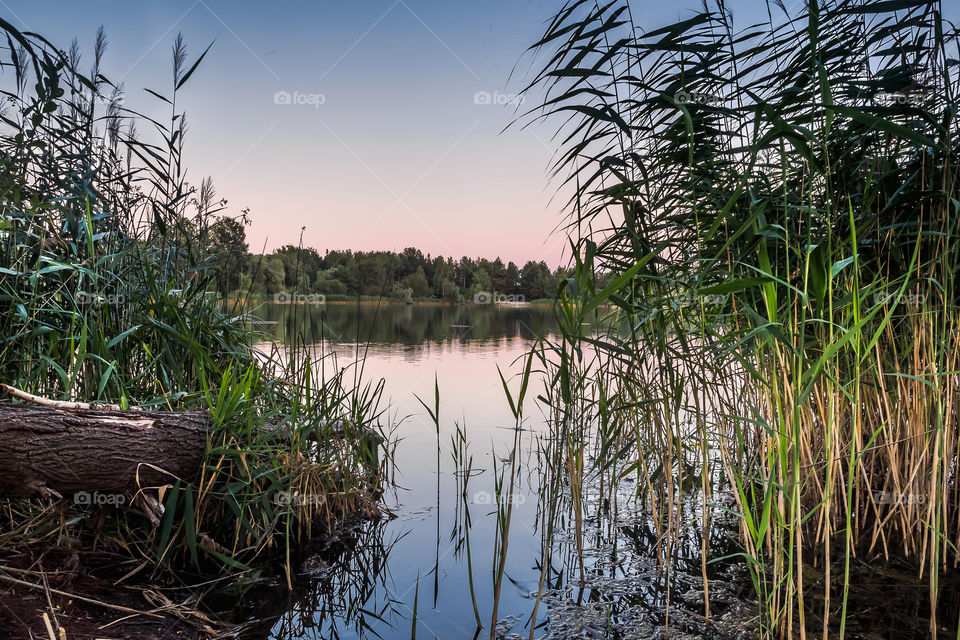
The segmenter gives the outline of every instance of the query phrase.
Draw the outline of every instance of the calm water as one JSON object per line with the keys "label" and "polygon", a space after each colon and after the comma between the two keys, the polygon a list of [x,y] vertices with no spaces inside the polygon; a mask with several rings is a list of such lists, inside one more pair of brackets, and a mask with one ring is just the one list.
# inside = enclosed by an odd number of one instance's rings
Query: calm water
{"label": "calm water", "polygon": [[[514,439],[514,419],[502,388],[498,368],[515,389],[524,356],[538,336],[555,337],[553,310],[547,307],[478,307],[330,304],[320,307],[267,305],[257,311],[277,345],[293,339],[316,341],[318,353],[331,354],[338,367],[349,367],[362,360],[365,381],[385,380],[386,422],[396,440],[395,475],[383,500],[396,518],[356,525],[307,555],[299,567],[292,595],[283,585],[256,589],[242,616],[262,621],[250,638],[284,640],[343,638],[489,638],[494,597],[494,560],[499,537],[494,493],[495,467],[506,468]],[[700,526],[686,527],[670,551],[674,569],[665,574],[654,559],[659,533],[646,509],[636,499],[637,478],[625,476],[607,502],[593,480],[584,481],[583,577],[569,512],[561,509],[552,546],[552,561],[532,636],[539,639],[594,638],[637,640],[664,637],[664,626],[670,626],[670,637],[749,638],[756,634],[756,605],[749,591],[744,565],[732,556],[736,523],[728,513],[714,508],[709,545],[716,561],[709,566],[712,624],[704,624]],[[518,451],[520,467],[495,637],[516,640],[528,637],[541,574],[542,544],[538,448],[548,425],[537,400],[544,382],[535,375],[531,382]],[[464,476],[453,461],[451,439],[459,428],[465,430],[472,467],[464,500],[461,496]],[[701,504],[694,490],[685,491],[680,520],[697,523]],[[441,391],[440,436],[417,396],[432,406],[435,378]],[[874,616],[882,637],[895,637],[901,623]],[[867,587],[853,599],[854,606],[874,607],[877,590]],[[473,588],[483,630],[477,629],[471,595],[470,566]],[[711,499],[732,507],[730,496],[718,491]]]}
{"label": "calm water", "polygon": [[[497,367],[508,377],[519,372],[520,360],[536,337],[552,332],[554,312],[548,307],[467,307],[400,305],[385,306],[328,304],[323,307],[266,306],[258,312],[280,343],[294,335],[323,336],[323,349],[336,355],[337,365],[344,368],[364,356],[364,379],[384,379],[391,425],[398,440],[395,459],[396,477],[384,500],[397,519],[364,526],[344,543],[352,551],[307,563],[303,571],[307,586],[296,603],[272,626],[270,638],[411,638],[415,599],[418,638],[473,638],[476,628],[470,592],[464,514],[450,442],[458,424],[467,434],[474,468],[468,483],[469,541],[477,606],[485,628],[480,637],[488,637],[493,596],[492,562],[496,535],[493,460],[504,463],[512,447],[514,419],[502,388]],[[498,618],[529,617],[534,602],[528,596],[538,588],[540,536],[531,526],[537,521],[537,490],[526,473],[520,475]],[[545,423],[535,402],[527,402],[520,458],[530,461],[533,436]],[[439,478],[437,471],[438,438],[432,421],[416,398],[417,394],[432,406],[435,377],[441,390]]]}
{"label": "calm water", "polygon": [[[322,307],[264,306],[257,312],[280,345],[294,336],[321,336],[317,349],[334,355],[338,367],[349,367],[363,357],[364,380],[385,380],[385,400],[389,402],[388,422],[397,440],[394,479],[383,500],[397,518],[359,526],[304,561],[292,597],[282,588],[272,589],[248,614],[266,621],[256,638],[385,638],[489,638],[494,588],[494,556],[498,537],[493,466],[503,469],[513,446],[514,420],[500,381],[498,366],[515,390],[524,355],[538,336],[551,336],[556,329],[550,307],[478,307],[328,304]],[[613,517],[587,492],[585,536],[585,580],[581,580],[570,523],[561,517],[546,585],[546,596],[539,609],[534,636],[648,638],[662,631],[666,578],[652,558],[658,535],[649,517],[633,500],[635,486],[629,478],[618,489]],[[543,379],[533,376],[518,448],[520,467],[498,614],[498,637],[526,639],[541,574],[538,439],[544,435],[546,422],[535,396],[542,394]],[[688,594],[691,624],[671,605],[671,627],[691,631],[698,615],[697,588],[701,589],[698,527],[692,527],[687,541],[673,552],[679,569],[669,575],[671,594]],[[463,475],[453,462],[451,438],[459,427],[466,431],[472,466],[464,502],[461,496]],[[440,436],[416,396],[433,405],[435,378],[440,387]],[[483,631],[477,631],[470,591],[469,566]],[[710,546],[723,549],[725,533],[719,529]]]}

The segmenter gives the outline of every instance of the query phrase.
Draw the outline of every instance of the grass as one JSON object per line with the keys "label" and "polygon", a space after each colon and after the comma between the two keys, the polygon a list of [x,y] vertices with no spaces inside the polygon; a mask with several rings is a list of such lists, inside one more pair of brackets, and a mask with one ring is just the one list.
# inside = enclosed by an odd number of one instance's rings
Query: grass
{"label": "grass", "polygon": [[[512,454],[494,473],[498,532],[492,563],[494,637],[509,544],[522,408],[535,363],[549,381],[540,398],[549,409],[550,431],[539,445],[544,463],[541,577],[529,633],[553,568],[553,539],[562,521],[571,523],[580,580],[587,578],[584,551],[591,506],[613,513],[620,482],[632,477],[655,525],[652,547],[664,574],[664,619],[669,627],[674,573],[691,530],[697,532],[708,619],[712,518],[726,510],[736,514],[742,563],[748,567],[765,636],[845,636],[857,614],[850,605],[853,562],[911,562],[928,592],[930,636],[958,624],[940,615],[941,576],[956,569],[960,539],[958,467],[958,252],[957,33],[938,2],[834,0],[791,8],[773,2],[759,25],[739,25],[721,1],[663,28],[643,30],[628,0],[572,0],[561,8],[533,49],[547,62],[527,90],[545,97],[526,117],[555,121],[561,146],[556,171],[569,200],[574,267],[553,302],[561,333],[530,353],[516,393],[501,379],[516,421]],[[120,514],[103,529],[88,510],[49,501],[6,503],[0,547],[97,541],[143,562],[141,572],[182,582],[212,572],[223,585],[254,574],[268,558],[281,558],[288,587],[296,544],[353,513],[373,512],[382,466],[375,436],[382,386],[363,384],[363,364],[341,371],[311,349],[295,318],[293,347],[259,355],[239,301],[207,299],[217,279],[208,231],[222,214],[211,182],[188,185],[181,160],[187,121],[177,96],[201,66],[177,37],[169,89],[150,92],[163,118],[134,114],[102,69],[107,41],[98,33],[91,73],[82,73],[78,46],[65,52],[0,20],[9,42],[2,63],[10,72],[0,136],[0,296],[0,379],[43,397],[209,411],[214,423],[201,476],[151,488],[166,508],[157,528],[135,513]],[[464,445],[456,445],[461,469],[470,589],[478,628],[465,496],[470,467]],[[439,437],[438,384],[431,413]],[[811,568],[824,574],[814,598]]]}
{"label": "grass", "polygon": [[[552,381],[561,449],[555,450],[576,514],[584,473],[602,473],[609,483],[634,473],[657,524],[661,561],[667,573],[680,532],[691,525],[709,532],[711,511],[722,493],[733,497],[740,525],[741,557],[750,566],[766,635],[843,637],[855,612],[848,607],[851,562],[900,558],[914,563],[929,592],[928,632],[934,637],[958,622],[938,619],[939,578],[956,566],[960,526],[956,477],[958,421],[958,219],[957,33],[938,2],[875,3],[838,0],[793,7],[768,2],[766,21],[740,26],[722,2],[710,4],[680,22],[655,29],[642,29],[630,1],[565,3],[533,48],[547,62],[527,90],[545,96],[525,117],[555,121],[561,146],[555,173],[569,193],[570,227],[578,262],[557,303],[563,338],[540,351]],[[685,488],[695,486],[706,497],[696,521],[682,521]],[[813,610],[806,575],[812,566],[825,573],[821,608]],[[592,469],[581,467],[587,446],[598,452]],[[703,576],[707,576],[708,535],[702,535]]]}
{"label": "grass", "polygon": [[179,35],[172,48],[173,67],[168,90],[150,90],[150,99],[169,117],[153,119],[125,107],[123,88],[111,84],[103,67],[108,43],[102,29],[96,36],[91,73],[82,73],[79,46],[61,52],[40,36],[22,33],[0,19],[8,46],[3,51],[5,105],[0,130],[0,303],[6,311],[0,319],[0,380],[42,397],[177,410],[206,409],[212,421],[204,463],[197,478],[170,478],[165,486],[141,488],[165,506],[159,527],[132,509],[102,521],[97,512],[60,501],[5,502],[0,548],[6,551],[50,545],[102,545],[141,562],[139,577],[210,585],[204,576],[217,576],[213,583],[226,587],[281,558],[289,587],[295,546],[357,514],[375,515],[381,465],[379,428],[381,385],[363,383],[362,364],[341,370],[329,365],[327,355],[308,348],[314,336],[298,336],[288,348],[261,354],[253,346],[264,337],[252,329],[239,305],[205,295],[215,289],[217,256],[210,243],[209,229],[222,216],[212,183],[188,184],[182,162],[186,117],[177,100],[184,85],[193,78],[209,48],[191,60]]}

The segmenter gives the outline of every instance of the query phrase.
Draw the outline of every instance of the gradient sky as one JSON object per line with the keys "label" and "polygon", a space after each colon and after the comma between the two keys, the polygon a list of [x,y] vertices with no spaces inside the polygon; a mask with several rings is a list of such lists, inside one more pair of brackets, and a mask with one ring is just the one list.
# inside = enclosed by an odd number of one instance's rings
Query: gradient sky
{"label": "gradient sky", "polygon": [[[104,73],[115,83],[124,82],[127,107],[157,116],[167,112],[143,87],[167,92],[171,85],[170,47],[180,30],[188,43],[190,63],[213,40],[214,46],[179,98],[188,115],[186,162],[192,184],[211,175],[219,195],[228,199],[233,215],[249,206],[252,223],[247,232],[252,252],[298,243],[302,226],[304,245],[327,249],[396,250],[412,245],[434,255],[500,257],[517,262],[545,259],[552,267],[564,261],[561,202],[547,172],[555,149],[545,126],[500,131],[514,118],[514,105],[500,104],[521,90],[539,62],[524,52],[542,33],[561,0],[331,0],[259,2],[235,0],[166,0],[162,2],[0,0],[0,15],[22,30],[36,31],[65,49],[76,36],[89,61],[97,26],[104,25],[109,42]],[[640,20],[649,28],[686,16],[696,2],[648,3]],[[277,104],[277,92],[297,93],[302,101],[323,104]]]}

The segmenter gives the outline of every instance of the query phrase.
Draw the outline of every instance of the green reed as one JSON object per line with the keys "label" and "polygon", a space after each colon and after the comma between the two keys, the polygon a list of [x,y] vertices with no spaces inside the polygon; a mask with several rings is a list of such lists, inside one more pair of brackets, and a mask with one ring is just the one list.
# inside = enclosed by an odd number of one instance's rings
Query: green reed
{"label": "green reed", "polygon": [[[556,121],[562,146],[556,168],[567,191],[576,265],[556,301],[562,336],[545,357],[555,393],[565,481],[578,514],[583,473],[600,474],[606,483],[635,472],[658,529],[658,556],[668,574],[679,532],[692,524],[708,533],[713,502],[730,495],[739,518],[743,558],[750,568],[765,633],[778,636],[846,633],[851,559],[855,557],[898,557],[914,562],[929,586],[931,636],[944,627],[937,619],[940,575],[955,565],[960,534],[959,488],[951,470],[958,462],[958,299],[953,277],[960,266],[958,251],[957,133],[958,35],[937,1],[877,3],[837,0],[790,8],[771,2],[760,24],[739,26],[723,2],[712,3],[681,22],[649,30],[640,25],[628,0],[599,3],[578,0],[565,3],[533,48],[549,61],[527,90],[546,96],[526,117]],[[804,579],[813,566],[824,570],[823,608],[812,615]],[[696,485],[703,496],[698,522],[681,522],[686,488]],[[593,469],[580,470],[586,445],[598,451]],[[710,550],[702,534],[702,568],[705,581]]]}
{"label": "green reed", "polygon": [[[381,385],[364,384],[360,376],[328,365],[329,354],[316,352],[314,336],[302,336],[287,348],[261,354],[253,345],[267,337],[252,329],[248,312],[215,296],[219,255],[211,242],[211,229],[227,220],[209,179],[196,186],[188,184],[182,155],[187,122],[178,97],[211,48],[191,60],[181,37],[174,39],[170,86],[148,94],[170,117],[152,119],[125,107],[123,88],[112,84],[105,69],[107,41],[102,29],[96,36],[91,73],[82,73],[79,46],[61,52],[40,36],[23,33],[0,19],[7,45],[0,54],[7,73],[2,90],[6,105],[0,128],[0,313],[0,380],[34,394],[50,398],[179,410],[207,409],[213,422],[199,478],[172,478],[163,486],[142,488],[165,507],[157,525],[132,509],[103,524],[90,512],[63,504],[8,503],[10,521],[0,546],[56,542],[55,534],[89,541],[99,539],[145,562],[142,569],[178,573],[186,583],[201,573],[222,572],[221,585],[254,572],[253,565],[282,554],[289,585],[293,550],[297,542],[356,513],[374,513],[380,473],[388,461],[378,458]],[[39,525],[45,536],[32,535]]]}

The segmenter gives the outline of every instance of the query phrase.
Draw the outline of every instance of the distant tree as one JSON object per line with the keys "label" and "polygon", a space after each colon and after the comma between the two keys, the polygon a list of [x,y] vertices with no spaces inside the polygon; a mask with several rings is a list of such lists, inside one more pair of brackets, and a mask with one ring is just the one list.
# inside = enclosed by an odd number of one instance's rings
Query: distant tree
{"label": "distant tree", "polygon": [[483,267],[477,266],[472,273],[473,277],[473,283],[470,288],[470,293],[473,294],[482,291],[490,292],[492,289],[492,282],[490,276]]}
{"label": "distant tree", "polygon": [[432,276],[428,273],[428,278],[434,290],[435,294],[446,297],[443,292],[443,286],[445,282],[452,282],[454,275],[454,270],[452,262],[448,262],[444,257],[438,256],[432,260]]}
{"label": "distant tree", "polygon": [[259,256],[251,259],[249,270],[253,283],[253,290],[259,293],[272,294],[285,289],[285,272],[283,262],[274,256]]}
{"label": "distant tree", "polygon": [[526,299],[530,300],[544,297],[540,283],[541,277],[539,266],[535,261],[528,261],[523,267],[520,274],[520,292]]}
{"label": "distant tree", "polygon": [[520,285],[520,270],[514,262],[510,261],[507,266],[505,274],[506,276],[506,283],[504,291],[508,293],[512,293],[517,291]]}
{"label": "distant tree", "polygon": [[239,282],[237,286],[233,291],[239,292],[244,296],[253,291],[253,282],[249,273],[245,272],[241,272],[239,275]]}
{"label": "distant tree", "polygon": [[437,282],[436,278],[435,263],[428,252],[425,258],[423,265],[424,272],[431,287],[436,289],[435,283]]}
{"label": "distant tree", "polygon": [[207,250],[215,269],[217,286],[218,290],[225,295],[240,288],[240,277],[247,265],[248,247],[246,242],[244,221],[226,217],[219,217],[209,228],[207,235]]}
{"label": "distant tree", "polygon": [[412,291],[413,296],[419,298],[423,298],[431,296],[433,292],[432,288],[429,284],[423,267],[418,267],[414,273],[408,276],[403,280],[403,284]]}
{"label": "distant tree", "polygon": [[556,293],[557,283],[556,277],[552,274],[544,261],[538,262],[528,261],[524,266],[520,274],[519,288],[521,293],[528,300],[554,297]]}
{"label": "distant tree", "polygon": [[389,277],[387,266],[388,266],[387,254],[383,252],[358,253],[355,256],[357,268],[360,292],[364,295],[377,296],[385,293],[388,287],[392,284],[393,278]]}
{"label": "distant tree", "polygon": [[393,284],[389,292],[389,297],[393,299],[400,300],[407,302],[412,302],[413,298],[413,293],[411,289],[401,284]]}
{"label": "distant tree", "polygon": [[473,273],[476,268],[476,265],[469,257],[463,256],[454,268],[454,282],[464,291],[472,287],[473,281]]}
{"label": "distant tree", "polygon": [[292,290],[299,283],[301,276],[306,276],[309,282],[313,282],[316,276],[317,271],[323,267],[323,260],[315,249],[298,247],[291,245],[286,245],[275,251],[273,255],[282,261],[285,268],[285,285]]}
{"label": "distant tree", "polygon": [[345,285],[339,280],[335,278],[328,277],[328,272],[319,272],[313,288],[315,292],[327,295],[342,295],[350,293]]}
{"label": "distant tree", "polygon": [[351,294],[360,294],[360,277],[359,266],[355,256],[350,255],[345,262],[339,265],[336,269],[336,277],[341,280]]}
{"label": "distant tree", "polygon": [[[552,298],[556,298],[559,282],[559,274],[562,270],[558,267],[557,271],[552,274],[545,261],[538,262],[542,276],[543,288],[543,297]],[[563,279],[569,276],[568,272],[563,272]]]}
{"label": "distant tree", "polygon": [[572,270],[562,267],[558,267],[551,275],[552,288],[550,290],[550,295],[555,296],[561,281],[569,278],[572,274]]}
{"label": "distant tree", "polygon": [[416,272],[417,269],[424,266],[425,259],[422,253],[419,249],[409,247],[404,249],[401,255],[401,269],[400,276],[405,277]]}
{"label": "distant tree", "polygon": [[444,280],[441,284],[441,294],[443,298],[448,301],[455,302],[460,299],[460,292],[458,286],[450,280]]}
{"label": "distant tree", "polygon": [[299,293],[305,293],[309,292],[313,290],[312,283],[311,279],[307,275],[306,273],[301,273],[298,279],[297,285],[295,291]]}
{"label": "distant tree", "polygon": [[499,292],[508,293],[513,289],[509,280],[505,265],[501,259],[497,256],[493,261],[481,260],[481,263],[490,277],[492,290]]}
{"label": "distant tree", "polygon": [[[282,290],[312,291],[325,294],[381,296],[401,300],[436,296],[452,302],[468,298],[478,291],[496,292],[505,294],[522,293],[528,300],[555,296],[558,279],[567,275],[562,269],[552,273],[545,262],[527,261],[521,270],[513,261],[506,264],[499,258],[492,259],[463,257],[458,260],[441,256],[426,256],[418,249],[409,247],[398,253],[390,251],[375,251],[327,250],[322,257],[315,249],[286,245],[267,257],[251,256],[244,253],[247,269],[235,269],[237,274],[227,286],[235,288],[239,282],[239,272],[245,272],[250,276],[255,292],[272,293]],[[217,242],[230,244],[228,230],[240,238],[243,230],[225,226],[217,232],[225,237]]]}
{"label": "distant tree", "polygon": [[323,265],[325,269],[330,269],[347,263],[352,257],[352,251],[328,250],[323,259]]}

